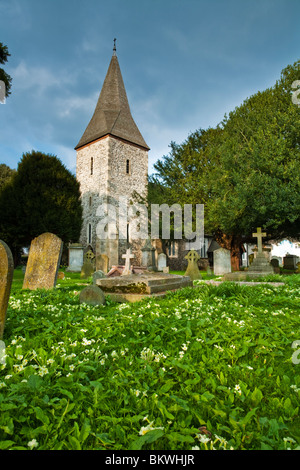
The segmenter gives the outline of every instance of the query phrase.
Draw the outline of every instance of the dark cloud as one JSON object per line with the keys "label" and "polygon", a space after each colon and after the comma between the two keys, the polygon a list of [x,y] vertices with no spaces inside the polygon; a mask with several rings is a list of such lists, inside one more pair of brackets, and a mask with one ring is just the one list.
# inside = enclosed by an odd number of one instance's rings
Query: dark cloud
{"label": "dark cloud", "polygon": [[253,93],[273,85],[285,66],[298,60],[299,31],[298,22],[300,7],[298,0],[261,0],[257,3],[250,0],[210,0],[163,0],[116,0],[112,3],[101,0],[88,0],[84,2],[75,0],[0,0],[1,41],[8,46],[11,56],[6,70],[13,77],[12,94],[0,108],[0,161],[15,168],[23,153],[33,148],[58,155],[67,166],[74,171],[76,158],[74,149],[93,113],[112,54],[113,38],[117,36],[117,53],[133,116],[151,151],[149,155],[150,171],[155,160],[168,153],[170,141],[182,142],[190,132],[202,127],[214,126],[232,109]]}

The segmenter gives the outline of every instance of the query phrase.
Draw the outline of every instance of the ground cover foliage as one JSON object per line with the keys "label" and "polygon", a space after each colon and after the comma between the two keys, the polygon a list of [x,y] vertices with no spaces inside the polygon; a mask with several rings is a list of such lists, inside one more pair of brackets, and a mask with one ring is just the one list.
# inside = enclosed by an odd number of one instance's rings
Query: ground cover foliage
{"label": "ground cover foliage", "polygon": [[95,307],[79,304],[79,293],[83,286],[75,279],[63,279],[55,290],[48,291],[23,291],[15,283],[11,295],[4,338],[7,364],[0,366],[0,449],[85,449],[126,450],[293,449],[300,448],[299,398],[300,394],[300,364],[294,364],[292,343],[300,338],[299,300],[300,276],[287,276],[285,285],[241,286],[227,282],[217,286],[201,284],[195,288],[187,288],[160,299],[145,300],[134,304],[109,303],[105,306]]}

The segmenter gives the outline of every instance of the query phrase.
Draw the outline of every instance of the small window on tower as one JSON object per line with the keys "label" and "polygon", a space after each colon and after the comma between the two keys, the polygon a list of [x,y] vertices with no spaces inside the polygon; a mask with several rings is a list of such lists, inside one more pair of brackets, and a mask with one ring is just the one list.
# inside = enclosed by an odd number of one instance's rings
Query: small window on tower
{"label": "small window on tower", "polygon": [[88,227],[88,243],[91,244],[92,242],[92,226],[89,222]]}
{"label": "small window on tower", "polygon": [[91,157],[90,169],[91,173],[89,174],[93,175],[93,157]]}
{"label": "small window on tower", "polygon": [[89,207],[93,206],[92,205],[92,198],[90,195],[89,200]]}
{"label": "small window on tower", "polygon": [[130,174],[130,162],[127,158],[126,163],[126,174]]}

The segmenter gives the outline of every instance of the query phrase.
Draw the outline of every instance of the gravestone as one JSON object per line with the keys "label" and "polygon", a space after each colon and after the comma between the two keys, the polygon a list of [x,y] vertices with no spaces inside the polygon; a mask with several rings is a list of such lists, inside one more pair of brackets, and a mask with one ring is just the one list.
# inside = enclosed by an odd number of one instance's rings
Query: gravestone
{"label": "gravestone", "polygon": [[160,253],[157,258],[158,268],[157,266],[158,271],[163,271],[163,267],[164,269],[167,265],[167,259],[166,254],[162,253]]}
{"label": "gravestone", "polygon": [[271,261],[275,259],[278,260],[278,267],[283,266],[283,258],[278,256],[272,256]]}
{"label": "gravestone", "polygon": [[96,254],[96,270],[98,271],[100,270],[104,272],[104,273],[108,273],[109,263],[109,259],[107,255],[105,254]]}
{"label": "gravestone", "polygon": [[273,267],[276,268],[274,267],[279,267],[279,260],[276,258],[272,258],[270,262]]}
{"label": "gravestone", "polygon": [[134,257],[133,253],[132,255],[130,249],[127,249],[125,254],[122,255],[122,258],[125,259],[125,266],[121,275],[124,276],[126,276],[132,274],[132,270],[130,260],[134,258]]}
{"label": "gravestone", "polygon": [[284,269],[292,270],[296,270],[297,268],[298,257],[295,255],[294,255],[287,253],[283,260]]}
{"label": "gravestone", "polygon": [[146,267],[149,270],[156,270],[155,255],[155,249],[152,245],[150,239],[147,239],[144,246],[141,251],[142,251],[142,266]]}
{"label": "gravestone", "polygon": [[93,272],[93,284],[96,284],[96,281],[99,279],[105,278],[106,276],[104,272],[100,270]]}
{"label": "gravestone", "polygon": [[59,237],[51,233],[45,233],[32,240],[23,284],[23,289],[28,289],[32,290],[39,289],[50,289],[55,287],[61,258],[63,243]]}
{"label": "gravestone", "polygon": [[191,250],[185,257],[188,261],[188,265],[187,269],[185,273],[185,276],[189,276],[192,281],[202,278],[199,269],[198,265],[198,261],[200,258],[199,254],[194,250]]}
{"label": "gravestone", "polygon": [[103,305],[105,304],[105,296],[103,292],[99,287],[95,285],[91,285],[84,288],[80,293],[79,300],[80,304],[84,303],[92,306]]}
{"label": "gravestone", "polygon": [[3,336],[4,328],[9,297],[12,283],[14,267],[13,259],[11,251],[4,241],[0,240],[0,340]]}
{"label": "gravestone", "polygon": [[221,276],[231,272],[231,256],[230,251],[224,248],[220,248],[216,250],[213,252],[214,264],[213,268],[214,270],[214,275]]}
{"label": "gravestone", "polygon": [[90,250],[88,250],[84,257],[84,261],[83,265],[81,269],[81,276],[79,276],[83,279],[86,279],[93,275],[93,274],[95,271],[95,266],[94,261],[95,257],[94,253]]}
{"label": "gravestone", "polygon": [[270,263],[273,267],[275,275],[276,274],[280,274],[279,261],[277,258],[272,258],[270,262]]}
{"label": "gravestone", "polygon": [[77,243],[72,243],[74,244],[69,244],[69,264],[67,270],[73,272],[81,272],[81,269],[83,265],[83,260],[84,248],[81,244]]}

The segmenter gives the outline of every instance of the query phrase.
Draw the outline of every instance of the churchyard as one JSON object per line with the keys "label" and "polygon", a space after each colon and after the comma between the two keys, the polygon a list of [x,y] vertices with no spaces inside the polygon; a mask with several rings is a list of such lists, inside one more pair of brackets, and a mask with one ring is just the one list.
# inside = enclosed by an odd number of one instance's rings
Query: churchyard
{"label": "churchyard", "polygon": [[94,285],[92,276],[82,278],[80,272],[74,273],[60,268],[61,276],[50,269],[53,288],[33,289],[24,284],[25,273],[20,267],[14,271],[7,311],[0,360],[0,449],[33,449],[44,450],[67,449],[132,450],[224,450],[300,449],[300,424],[299,409],[300,383],[299,274],[286,276],[270,275],[266,279],[274,282],[245,285],[234,282],[223,282],[217,285],[209,284],[206,280],[218,282],[220,277],[201,272],[201,279],[194,280],[193,286],[184,287],[159,298],[151,297],[135,302],[113,302],[108,295],[104,304],[93,305],[80,302],[80,294],[86,287]]}

